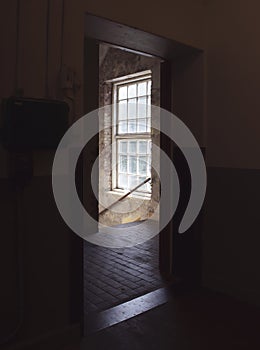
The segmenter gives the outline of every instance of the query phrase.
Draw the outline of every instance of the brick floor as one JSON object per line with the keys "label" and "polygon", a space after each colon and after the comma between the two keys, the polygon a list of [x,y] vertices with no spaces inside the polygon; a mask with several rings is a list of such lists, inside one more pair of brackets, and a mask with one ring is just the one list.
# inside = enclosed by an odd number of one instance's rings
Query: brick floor
{"label": "brick floor", "polygon": [[85,242],[84,257],[85,255],[84,270],[84,299],[84,310],[85,314],[101,311],[166,285],[159,273],[159,237],[157,236],[142,244],[132,248],[116,249],[106,248],[98,246]]}

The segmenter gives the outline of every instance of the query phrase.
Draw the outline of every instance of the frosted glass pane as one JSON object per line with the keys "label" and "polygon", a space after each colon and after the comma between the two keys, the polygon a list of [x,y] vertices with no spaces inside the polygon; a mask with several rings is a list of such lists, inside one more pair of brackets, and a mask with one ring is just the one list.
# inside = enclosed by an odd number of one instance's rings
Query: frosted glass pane
{"label": "frosted glass pane", "polygon": [[130,174],[129,179],[129,189],[132,189],[138,185],[138,180],[137,176],[131,176]]}
{"label": "frosted glass pane", "polygon": [[150,96],[151,92],[151,81],[148,81],[147,91],[147,95],[148,93]]}
{"label": "frosted glass pane", "polygon": [[133,121],[129,121],[128,126],[128,132],[131,133],[136,133],[136,122],[135,120]]}
{"label": "frosted glass pane", "polygon": [[129,159],[129,173],[134,174],[138,173],[137,172],[137,162],[136,157],[134,157],[130,156]]}
{"label": "frosted glass pane", "polygon": [[127,97],[127,86],[122,86],[124,87],[119,87],[118,92],[118,98],[119,100],[126,99]]}
{"label": "frosted glass pane", "polygon": [[148,154],[151,154],[152,152],[152,141],[150,141],[152,140],[148,141]]}
{"label": "frosted glass pane", "polygon": [[127,153],[127,142],[125,141],[119,141],[119,152],[122,153]]}
{"label": "frosted glass pane", "polygon": [[146,120],[147,126],[147,131],[146,129],[147,132],[151,132],[151,118],[149,118]]}
{"label": "frosted glass pane", "polygon": [[138,118],[145,118],[147,114],[147,110],[146,97],[142,97],[138,99],[138,113],[137,111]]}
{"label": "frosted glass pane", "polygon": [[151,192],[151,181],[150,181],[146,183],[146,188],[147,192]]}
{"label": "frosted glass pane", "polygon": [[151,117],[151,98],[150,95],[147,99],[147,117]]}
{"label": "frosted glass pane", "polygon": [[137,142],[135,141],[129,141],[129,153],[135,153],[136,155],[137,149]]}
{"label": "frosted glass pane", "polygon": [[147,174],[147,170],[148,166],[146,157],[140,157],[139,160],[139,174],[141,175],[145,175]]}
{"label": "frosted glass pane", "polygon": [[151,168],[148,162],[147,164],[147,177],[151,177]]}
{"label": "frosted glass pane", "polygon": [[118,124],[118,133],[127,133],[127,122],[121,122],[121,120]]}
{"label": "frosted glass pane", "polygon": [[139,154],[146,154],[147,152],[147,141],[139,141]]}
{"label": "frosted glass pane", "polygon": [[119,161],[119,171],[125,173],[127,172],[127,156],[121,155],[120,154]]}
{"label": "frosted glass pane", "polygon": [[137,93],[136,89],[137,90],[136,84],[132,84],[128,86],[128,98],[131,98],[136,97]]}
{"label": "frosted glass pane", "polygon": [[128,188],[127,179],[127,175],[123,174],[119,174],[118,179],[118,187],[121,188],[126,189]]}
{"label": "frosted glass pane", "polygon": [[134,98],[135,99],[130,99],[128,103],[128,118],[131,119],[135,119],[136,117],[136,99]]}
{"label": "frosted glass pane", "polygon": [[138,86],[138,96],[141,96],[146,95],[146,90],[147,82],[141,82],[143,83],[139,83]]}
{"label": "frosted glass pane", "polygon": [[118,119],[121,120],[126,120],[127,118],[127,105],[126,101],[120,101],[118,107]]}
{"label": "frosted glass pane", "polygon": [[[146,184],[143,185],[137,190],[142,191],[147,191],[147,188]],[[141,183],[146,180],[146,177],[139,177],[139,183]]]}
{"label": "frosted glass pane", "polygon": [[140,132],[146,132],[146,119],[138,119],[137,122],[137,131]]}

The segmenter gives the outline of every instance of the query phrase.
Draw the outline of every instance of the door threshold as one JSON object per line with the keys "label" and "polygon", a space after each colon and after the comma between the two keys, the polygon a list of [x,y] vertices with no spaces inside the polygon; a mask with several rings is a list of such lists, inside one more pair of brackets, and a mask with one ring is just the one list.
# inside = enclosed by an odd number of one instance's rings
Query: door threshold
{"label": "door threshold", "polygon": [[167,288],[161,288],[149,293],[108,309],[98,313],[92,315],[86,318],[85,329],[85,336],[92,334],[110,327],[134,317],[155,308],[168,302],[171,298],[172,294],[170,288],[166,287]]}

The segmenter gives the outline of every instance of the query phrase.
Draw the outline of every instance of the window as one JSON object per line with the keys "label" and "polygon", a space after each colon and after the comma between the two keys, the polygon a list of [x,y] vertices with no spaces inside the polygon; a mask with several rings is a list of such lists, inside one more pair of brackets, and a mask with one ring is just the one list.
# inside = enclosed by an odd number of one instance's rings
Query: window
{"label": "window", "polygon": [[[113,189],[130,190],[151,176],[151,148],[152,144],[151,139],[151,72],[140,73],[123,78],[119,78],[114,84],[114,113],[115,123],[113,137],[114,144],[113,151],[113,182]],[[151,193],[151,185],[150,181],[138,188],[136,192],[143,193]]]}

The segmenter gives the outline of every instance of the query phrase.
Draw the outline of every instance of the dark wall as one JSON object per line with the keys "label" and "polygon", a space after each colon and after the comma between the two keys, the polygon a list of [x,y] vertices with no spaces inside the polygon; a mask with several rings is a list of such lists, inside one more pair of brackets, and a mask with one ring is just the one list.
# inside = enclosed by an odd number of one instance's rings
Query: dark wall
{"label": "dark wall", "polygon": [[[0,202],[1,214],[0,261],[1,277],[0,300],[1,319],[0,342],[20,326],[20,316],[22,316],[22,324],[14,338],[18,341],[25,341],[45,335],[49,335],[66,328],[70,325],[70,282],[71,276],[70,267],[71,261],[70,232],[60,216],[53,198],[51,182],[51,169],[54,153],[49,151],[33,152],[33,178],[23,192],[15,193],[15,186],[11,184],[8,176],[10,155],[0,147],[0,154],[1,167],[0,176]],[[61,45],[62,19],[62,1],[50,1],[48,6],[48,1],[20,1],[13,0],[2,3],[0,36],[1,48],[1,66],[0,99],[16,94],[18,89],[25,96],[37,98],[61,98],[68,102],[60,85],[59,73],[61,68],[62,49]],[[22,283],[22,288],[19,288],[19,279]],[[20,252],[22,258],[17,261]]]}
{"label": "dark wall", "polygon": [[257,250],[259,246],[259,199],[260,191],[259,178],[260,160],[259,156],[260,142],[259,134],[260,126],[259,118],[260,110],[259,87],[260,75],[259,60],[260,56],[259,41],[260,34],[258,16],[260,5],[258,1],[232,1],[212,1],[208,3],[206,21],[207,33],[207,163],[209,167],[204,236],[204,282],[208,286],[255,303],[260,304],[260,286],[259,273],[260,259]]}

